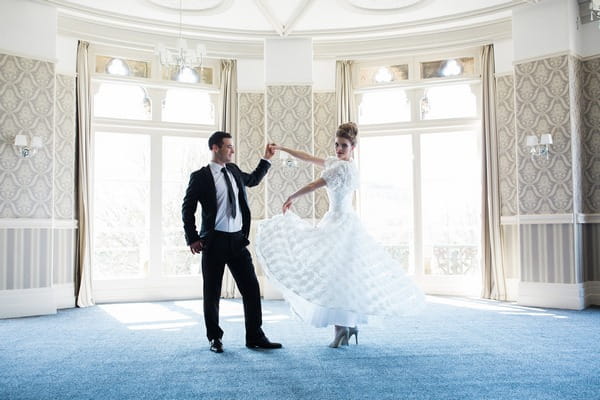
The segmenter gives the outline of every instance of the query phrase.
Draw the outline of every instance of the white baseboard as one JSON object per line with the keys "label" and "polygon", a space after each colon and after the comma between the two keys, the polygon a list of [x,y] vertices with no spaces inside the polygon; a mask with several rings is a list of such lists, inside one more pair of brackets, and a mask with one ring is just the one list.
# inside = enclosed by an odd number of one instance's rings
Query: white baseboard
{"label": "white baseboard", "polygon": [[258,276],[259,279],[261,294],[264,300],[282,300],[283,298],[282,293],[269,283],[268,279],[264,276]]}
{"label": "white baseboard", "polygon": [[589,281],[584,283],[585,295],[585,306],[596,305],[600,305],[600,281]]}
{"label": "white baseboard", "polygon": [[55,285],[51,288],[53,289],[56,308],[59,309],[74,308],[76,305],[76,300],[74,292],[74,284],[70,283],[71,284],[65,284]]}
{"label": "white baseboard", "polygon": [[6,290],[0,291],[0,318],[10,318],[42,315],[55,314],[57,310],[55,304],[54,292],[52,288],[38,288],[34,289],[28,289]]}
{"label": "white baseboard", "polygon": [[519,288],[520,280],[518,279],[506,279],[505,284],[506,282],[507,301],[517,301],[519,293]]}
{"label": "white baseboard", "polygon": [[519,292],[517,304],[525,306],[579,310],[585,309],[585,292],[583,284],[538,283],[534,282],[519,282]]}
{"label": "white baseboard", "polygon": [[107,303],[130,302],[158,301],[196,299],[202,297],[202,281],[201,277],[184,277],[153,281],[143,280],[98,281],[93,282],[93,300],[98,304]]}

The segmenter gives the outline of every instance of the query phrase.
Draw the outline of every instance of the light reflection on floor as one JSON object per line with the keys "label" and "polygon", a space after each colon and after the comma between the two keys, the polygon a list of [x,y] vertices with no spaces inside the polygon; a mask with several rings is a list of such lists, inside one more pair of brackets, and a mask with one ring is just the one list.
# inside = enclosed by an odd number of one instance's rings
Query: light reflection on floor
{"label": "light reflection on floor", "polygon": [[[159,303],[123,303],[98,305],[98,307],[117,320],[132,330],[175,330],[203,323],[203,307],[201,299]],[[233,300],[221,299],[220,304],[220,318],[227,321],[243,323],[244,319],[242,300]],[[263,308],[263,321],[273,323],[290,319],[290,315],[271,312]]]}
{"label": "light reflection on floor", "polygon": [[463,308],[468,308],[472,309],[497,312],[504,315],[518,315],[540,317],[550,317],[558,319],[567,319],[568,317],[564,315],[560,315],[551,310],[541,308],[522,306],[512,302],[500,302],[491,300],[470,298],[463,298],[439,296],[427,296],[427,302],[432,303],[443,304]]}

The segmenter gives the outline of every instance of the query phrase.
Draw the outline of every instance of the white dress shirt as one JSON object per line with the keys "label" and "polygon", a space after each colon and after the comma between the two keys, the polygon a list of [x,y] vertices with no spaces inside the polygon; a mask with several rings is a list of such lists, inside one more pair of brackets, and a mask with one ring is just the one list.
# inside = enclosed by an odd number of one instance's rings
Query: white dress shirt
{"label": "white dress shirt", "polygon": [[236,213],[236,217],[232,219],[230,207],[228,201],[228,194],[226,181],[222,171],[223,166],[217,163],[211,161],[209,164],[215,184],[216,189],[217,209],[215,224],[215,230],[225,232],[237,232],[242,230],[243,221],[238,199],[239,191],[236,181],[231,172],[227,170],[233,189],[235,197]]}

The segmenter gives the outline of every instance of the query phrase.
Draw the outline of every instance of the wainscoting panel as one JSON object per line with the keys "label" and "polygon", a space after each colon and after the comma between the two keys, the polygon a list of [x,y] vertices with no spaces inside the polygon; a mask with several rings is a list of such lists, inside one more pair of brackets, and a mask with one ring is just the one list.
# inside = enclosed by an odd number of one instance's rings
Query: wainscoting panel
{"label": "wainscoting panel", "polygon": [[[312,154],[314,150],[313,137],[313,120],[312,116],[313,108],[312,86],[268,86],[267,90],[266,105],[266,132],[267,140],[295,149],[307,152]],[[274,162],[269,175],[267,190],[267,218],[281,213],[281,207],[289,195],[313,180],[313,164],[298,161],[289,166],[279,160],[275,160],[281,162]],[[303,197],[294,202],[293,211],[302,218],[314,218],[313,196],[311,194]]]}
{"label": "wainscoting panel", "polygon": [[[243,171],[250,172],[255,169],[261,157],[263,157],[266,144],[265,129],[264,94],[260,93],[240,93],[238,101],[239,113],[237,140],[237,152],[236,159],[238,164]],[[248,188],[247,193],[253,220],[265,218],[266,210],[266,192],[267,182],[272,172],[269,172],[266,178],[257,186],[252,188]],[[272,162],[276,162],[277,157],[273,157]]]}
{"label": "wainscoting panel", "polygon": [[587,282],[590,281],[596,281],[600,282],[600,224],[578,224],[581,238],[581,251],[583,270],[583,280]]}
{"label": "wainscoting panel", "polygon": [[514,95],[514,78],[511,74],[496,78],[497,94],[496,105],[497,103],[496,117],[499,146],[499,161],[501,216],[513,216],[517,214],[517,176],[515,122]]}
{"label": "wainscoting panel", "polygon": [[0,290],[11,290],[28,289],[49,288],[52,283],[52,230],[48,228],[12,228],[4,229],[0,230]]}
{"label": "wainscoting panel", "polygon": [[72,284],[75,282],[75,267],[76,245],[76,229],[54,229],[53,252],[53,285]]}
{"label": "wainscoting panel", "polygon": [[563,283],[570,284],[581,283],[581,278],[577,271],[575,257],[574,228],[573,224],[531,224],[520,226],[520,246],[521,282],[551,283]]}
{"label": "wainscoting panel", "polygon": [[[314,117],[314,153],[317,157],[324,158],[334,155],[335,132],[337,128],[336,123],[336,101],[334,92],[326,93],[314,93],[313,99],[314,109],[313,113]],[[315,192],[315,218],[321,219],[328,209],[329,204],[327,194],[325,189],[321,189]],[[323,168],[319,167],[315,167],[315,179],[320,177]]]}
{"label": "wainscoting panel", "polygon": [[517,225],[502,225],[501,227],[504,240],[503,247],[503,256],[505,275],[507,279],[520,279],[520,264],[519,249],[519,230]]}

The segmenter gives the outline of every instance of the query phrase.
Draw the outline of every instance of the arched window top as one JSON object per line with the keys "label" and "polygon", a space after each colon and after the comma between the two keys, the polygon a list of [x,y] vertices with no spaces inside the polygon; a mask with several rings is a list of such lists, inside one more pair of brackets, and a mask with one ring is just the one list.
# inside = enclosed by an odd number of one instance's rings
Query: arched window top
{"label": "arched window top", "polygon": [[141,120],[151,120],[151,101],[144,88],[138,85],[134,85],[118,83],[101,83],[94,98],[94,114],[96,117],[119,118]]}
{"label": "arched window top", "polygon": [[411,120],[411,115],[410,102],[404,89],[391,89],[386,90],[364,93],[359,104],[359,124],[376,124],[381,123],[404,122]]}
{"label": "arched window top", "polygon": [[437,86],[426,89],[420,104],[421,120],[427,120],[451,118],[468,118],[477,116],[477,100],[472,90],[472,85],[468,84],[458,84],[454,85]]}
{"label": "arched window top", "polygon": [[166,95],[162,105],[162,120],[168,122],[191,123],[213,125],[215,122],[215,108],[213,102],[209,93],[199,90],[174,88],[167,90]]}

